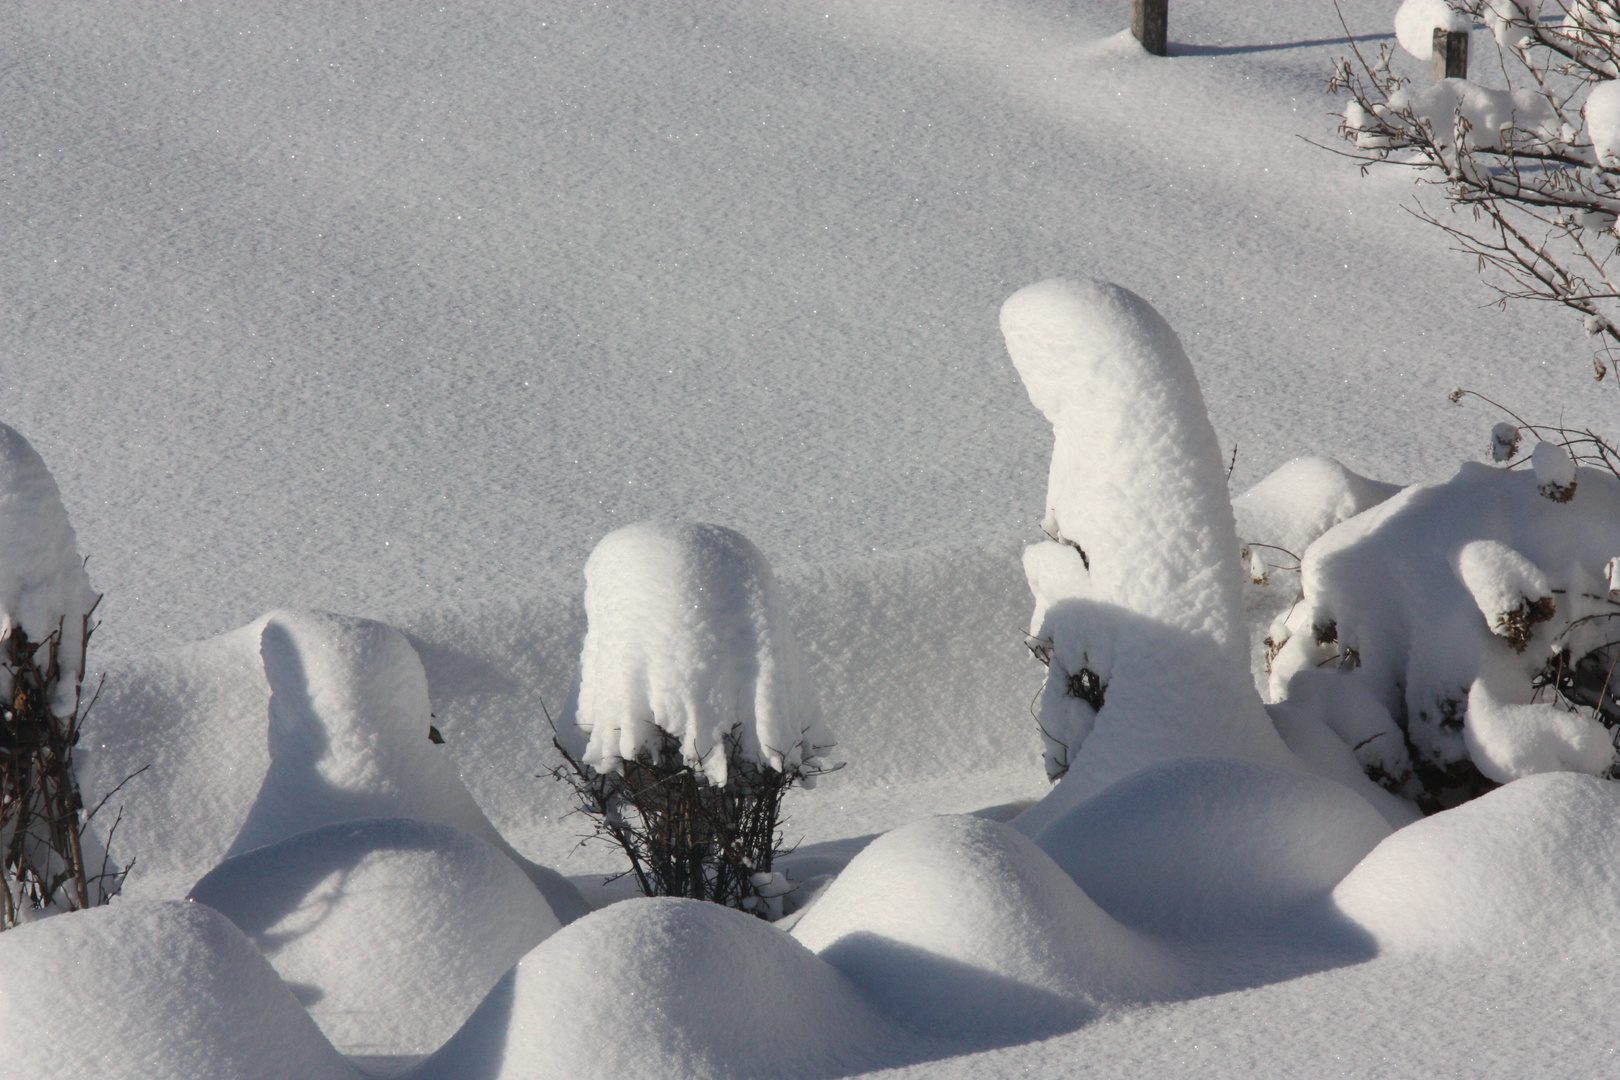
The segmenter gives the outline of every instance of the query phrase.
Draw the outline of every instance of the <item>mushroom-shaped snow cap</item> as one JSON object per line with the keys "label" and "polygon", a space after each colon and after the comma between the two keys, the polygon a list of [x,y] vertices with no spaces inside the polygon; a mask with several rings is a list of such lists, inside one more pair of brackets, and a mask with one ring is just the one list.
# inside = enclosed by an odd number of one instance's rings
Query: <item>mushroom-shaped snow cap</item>
{"label": "mushroom-shaped snow cap", "polygon": [[666,736],[678,743],[683,757],[718,785],[727,782],[727,739],[733,739],[737,756],[779,771],[795,771],[832,744],[820,725],[819,710],[802,674],[802,664],[770,566],[758,549],[739,533],[717,525],[662,521],[633,524],[603,537],[587,561],[585,599],[588,628],[582,652],[575,722],[589,737],[583,761],[601,771],[614,771],[643,752],[657,754]]}

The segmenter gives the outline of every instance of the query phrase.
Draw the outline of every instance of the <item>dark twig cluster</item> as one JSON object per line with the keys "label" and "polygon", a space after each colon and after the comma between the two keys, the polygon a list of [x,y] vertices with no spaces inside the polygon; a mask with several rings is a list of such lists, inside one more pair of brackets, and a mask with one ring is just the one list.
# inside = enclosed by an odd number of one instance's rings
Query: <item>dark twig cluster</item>
{"label": "dark twig cluster", "polygon": [[717,785],[704,772],[701,762],[687,762],[676,738],[660,730],[658,752],[645,751],[616,771],[600,772],[569,752],[558,738],[553,741],[565,763],[552,769],[552,776],[571,786],[579,809],[595,826],[594,836],[615,843],[630,860],[630,873],[644,895],[684,897],[711,901],[766,917],[777,913],[784,882],[773,870],[774,860],[788,852],[780,826],[782,798],[792,787],[841,767],[789,767],[782,773],[741,753],[740,727],[727,734],[720,749],[727,755],[727,780]]}
{"label": "dark twig cluster", "polygon": [[1592,362],[1598,380],[1617,367],[1613,346],[1620,343],[1620,239],[1614,228],[1620,209],[1620,160],[1592,144],[1582,109],[1593,86],[1620,76],[1620,0],[1557,0],[1527,5],[1516,0],[1449,0],[1452,9],[1487,20],[1506,44],[1498,49],[1489,77],[1502,80],[1508,90],[1494,91],[1469,83],[1422,90],[1391,71],[1389,45],[1370,58],[1352,43],[1353,58],[1341,58],[1328,89],[1350,95],[1339,132],[1354,149],[1342,152],[1366,166],[1387,163],[1416,168],[1420,180],[1440,187],[1453,213],[1442,219],[1419,201],[1410,213],[1444,231],[1479,268],[1499,271],[1499,304],[1521,299],[1557,303],[1581,315],[1588,335],[1602,339]]}
{"label": "dark twig cluster", "polygon": [[[73,752],[90,705],[81,702],[84,648],[78,648],[76,669],[64,673],[61,666],[64,626],[60,623],[40,641],[32,641],[19,625],[0,635],[0,663],[7,692],[0,706],[0,853],[0,931],[16,925],[33,911],[76,910],[106,902],[119,888],[130,867],[110,867],[105,854],[96,866],[88,865],[83,840],[88,821],[106,802],[105,798],[86,815],[74,770]],[[94,629],[86,612],[79,627],[67,628],[86,645]],[[70,704],[62,705],[64,679],[71,681]]]}

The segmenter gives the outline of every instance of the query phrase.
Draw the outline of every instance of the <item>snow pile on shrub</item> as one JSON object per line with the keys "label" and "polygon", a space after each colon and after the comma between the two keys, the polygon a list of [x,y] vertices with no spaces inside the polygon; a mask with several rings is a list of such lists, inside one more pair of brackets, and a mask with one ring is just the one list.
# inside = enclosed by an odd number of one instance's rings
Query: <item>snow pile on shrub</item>
{"label": "snow pile on shrub", "polygon": [[803,678],[802,664],[770,566],[755,546],[740,534],[720,526],[679,522],[645,522],[620,529],[602,538],[586,563],[585,603],[588,625],[581,658],[575,724],[590,736],[582,761],[605,774],[645,752],[656,754],[664,732],[679,742],[683,757],[719,786],[727,782],[726,738],[735,736],[740,757],[786,773],[796,772],[832,743],[820,725],[819,709]]}
{"label": "snow pile on shrub", "polygon": [[[43,459],[20,433],[0,422],[0,640],[20,628],[30,641],[39,642],[61,629],[59,660],[63,672],[78,671],[83,658],[83,623],[99,598],[90,584],[60,492]],[[72,708],[73,681],[65,678],[58,688],[57,711]],[[0,693],[10,692],[10,672],[0,667]]]}
{"label": "snow pile on shrub", "polygon": [[6,1076],[26,1080],[165,1080],[170,1077],[226,1080],[358,1080],[358,1073],[336,1052],[253,944],[223,916],[202,905],[173,902],[120,901],[114,905],[61,915],[0,934],[0,1056]]}
{"label": "snow pile on shrub", "polygon": [[1054,821],[1037,835],[1036,842],[1103,910],[1128,925],[1154,933],[1176,935],[1236,930],[1273,920],[1311,898],[1326,894],[1391,831],[1389,825],[1367,802],[1331,780],[1254,762],[1216,759],[1188,759],[1146,769]]}
{"label": "snow pile on shrub", "polygon": [[497,985],[459,1033],[414,1074],[415,1080],[541,1080],[629,1080],[695,1076],[721,1078],[845,1075],[879,1055],[895,1036],[845,977],[779,929],[752,916],[716,904],[673,898],[627,900],[584,917],[543,942]]}
{"label": "snow pile on shrub", "polygon": [[967,816],[943,816],[916,822],[883,835],[857,855],[793,928],[792,935],[861,986],[896,1017],[921,1028],[944,1031],[1033,1032],[1073,1027],[1093,1013],[1100,1002],[1147,999],[1175,982],[1174,966],[1160,945],[1120,925],[1098,907],[1030,840],[1004,824]]}
{"label": "snow pile on shrub", "polygon": [[1052,539],[1026,550],[1025,564],[1036,602],[1031,634],[1050,667],[1038,718],[1047,743],[1048,774],[1065,780],[1037,813],[1032,828],[1148,764],[1189,754],[1222,754],[1290,764],[1294,760],[1272,728],[1249,678],[1237,538],[1221,456],[1196,377],[1174,331],[1145,300],[1118,286],[1102,282],[1053,279],[1021,289],[1004,303],[1000,320],[1008,351],[1034,403],[1054,426],[1045,529]]}
{"label": "snow pile on shrub", "polygon": [[486,843],[449,827],[402,819],[374,819],[326,826],[227,860],[197,883],[189,898],[220,911],[255,942],[337,1048],[349,1055],[429,1054],[453,1035],[491,988],[525,953],[560,927],[546,902],[512,861]]}
{"label": "snow pile on shrub", "polygon": [[[1599,773],[1612,761],[1608,732],[1589,712],[1532,700],[1531,680],[1546,668],[1579,660],[1612,637],[1608,566],[1620,552],[1620,482],[1606,473],[1582,468],[1574,479],[1554,474],[1551,480],[1575,492],[1566,501],[1548,497],[1546,477],[1466,462],[1449,482],[1416,486],[1329,531],[1306,551],[1302,568],[1303,599],[1272,635],[1282,645],[1272,667],[1272,693],[1280,698],[1300,692],[1291,679],[1317,683],[1317,700],[1354,702],[1325,710],[1322,718],[1352,745],[1368,773],[1406,794],[1445,792],[1449,785],[1465,785],[1468,767],[1499,783],[1553,768]],[[1331,663],[1360,689],[1332,690],[1315,671]]]}
{"label": "snow pile on shrub", "polygon": [[1281,551],[1256,551],[1255,557],[1270,565],[1282,565],[1300,557],[1308,545],[1332,527],[1388,499],[1400,490],[1400,486],[1363,477],[1328,456],[1306,455],[1285,463],[1232,501],[1237,533],[1245,544],[1266,544]]}
{"label": "snow pile on shrub", "polygon": [[1521,779],[1454,809],[1427,818],[1387,838],[1333,891],[1332,901],[1341,912],[1372,935],[1382,949],[1447,954],[1529,949],[1551,953],[1593,954],[1620,947],[1620,784],[1565,772]]}

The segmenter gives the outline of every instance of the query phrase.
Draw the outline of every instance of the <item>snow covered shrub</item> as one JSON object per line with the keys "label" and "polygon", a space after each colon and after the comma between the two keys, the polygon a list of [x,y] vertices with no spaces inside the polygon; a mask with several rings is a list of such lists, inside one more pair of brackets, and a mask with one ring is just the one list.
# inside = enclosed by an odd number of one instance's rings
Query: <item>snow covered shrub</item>
{"label": "snow covered shrub", "polygon": [[1615,226],[1620,199],[1620,4],[1605,0],[1406,0],[1395,19],[1401,45],[1422,61],[1429,58],[1434,29],[1466,29],[1478,18],[1493,32],[1495,55],[1475,58],[1474,71],[1504,85],[1493,89],[1465,79],[1448,79],[1420,88],[1392,71],[1389,45],[1371,59],[1359,52],[1340,60],[1329,89],[1350,94],[1340,129],[1356,161],[1416,166],[1422,180],[1440,186],[1456,214],[1443,220],[1419,202],[1415,214],[1452,235],[1462,249],[1506,276],[1506,285],[1495,287],[1503,299],[1531,299],[1561,304],[1580,314],[1589,335],[1603,337],[1604,351],[1593,360],[1599,380],[1618,363],[1611,346],[1620,341],[1620,281],[1610,268],[1620,245]]}
{"label": "snow covered shrub", "polygon": [[567,763],[553,774],[570,783],[597,831],[622,848],[643,894],[710,900],[766,916],[779,915],[786,882],[771,866],[782,850],[781,799],[794,785],[811,786],[816,776],[830,770],[819,755],[834,745],[822,726],[769,564],[751,541],[731,530],[708,524],[647,522],[614,531],[599,543],[586,564],[585,608],[588,620],[571,720],[555,740]]}
{"label": "snow covered shrub", "polygon": [[[1620,683],[1612,679],[1620,647],[1620,595],[1612,589],[1620,546],[1620,455],[1592,433],[1500,423],[1491,431],[1491,455],[1502,467],[1468,462],[1446,483],[1417,485],[1328,531],[1303,555],[1301,600],[1273,631],[1279,648],[1272,667],[1272,693],[1291,702],[1315,702],[1321,718],[1351,745],[1368,775],[1431,812],[1482,794],[1498,784],[1541,772],[1574,771],[1606,776],[1616,763],[1612,734],[1620,725]],[[1535,440],[1528,453],[1518,453],[1525,434]]]}
{"label": "snow covered shrub", "polygon": [[89,864],[83,841],[86,822],[72,756],[86,708],[80,703],[86,645],[94,628],[89,620],[100,597],[91,587],[55,482],[40,456],[17,431],[0,423],[0,854],[0,930],[13,927],[34,913],[87,908],[116,892],[123,872]]}
{"label": "snow covered shrub", "polygon": [[1064,780],[1065,802],[1072,802],[1158,760],[1200,753],[1240,756],[1283,764],[1290,759],[1249,680],[1238,543],[1221,454],[1195,375],[1175,332],[1148,302],[1119,286],[1101,281],[1053,279],[1022,288],[1002,305],[1001,325],[1009,353],[1035,406],[1053,425],[1054,441],[1043,529],[1050,539],[1025,549],[1024,565],[1035,600],[1030,646],[1049,666],[1038,714],[1049,777]]}

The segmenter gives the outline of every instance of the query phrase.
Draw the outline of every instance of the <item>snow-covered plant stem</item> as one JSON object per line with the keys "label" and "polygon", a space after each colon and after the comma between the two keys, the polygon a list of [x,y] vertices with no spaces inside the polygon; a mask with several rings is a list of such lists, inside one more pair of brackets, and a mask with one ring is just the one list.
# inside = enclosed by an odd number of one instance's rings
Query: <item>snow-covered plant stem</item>
{"label": "snow-covered plant stem", "polygon": [[741,756],[737,734],[726,735],[723,746],[730,761],[726,783],[714,784],[700,768],[687,763],[675,738],[662,732],[659,746],[623,763],[620,772],[600,772],[580,761],[557,742],[566,763],[552,773],[572,787],[581,810],[593,821],[597,834],[615,843],[628,858],[631,873],[643,895],[702,899],[772,917],[780,915],[781,876],[773,872],[773,861],[787,850],[780,827],[782,798],[807,775],[800,769],[785,774]]}
{"label": "snow-covered plant stem", "polygon": [[819,756],[833,744],[824,731],[771,569],[759,550],[742,535],[719,526],[681,522],[647,522],[617,530],[602,539],[586,564],[585,605],[588,625],[570,720],[554,740],[565,761],[552,774],[572,786],[580,809],[629,858],[631,873],[645,894],[707,899],[766,916],[779,915],[785,883],[772,864],[782,849],[780,810],[785,792],[831,770]]}
{"label": "snow-covered plant stem", "polygon": [[1620,201],[1620,1],[1595,0],[1408,0],[1397,20],[1402,45],[1427,60],[1430,23],[1454,30],[1481,18],[1494,34],[1495,55],[1477,58],[1474,68],[1506,86],[1496,90],[1465,79],[1449,79],[1418,89],[1391,70],[1391,49],[1384,45],[1375,59],[1359,51],[1340,61],[1328,88],[1350,95],[1339,132],[1355,148],[1348,155],[1366,165],[1386,163],[1418,168],[1420,179],[1441,188],[1454,213],[1443,218],[1418,201],[1413,214],[1446,232],[1481,267],[1500,271],[1506,284],[1491,284],[1502,300],[1527,299],[1560,304],[1581,315],[1587,334],[1602,338],[1602,351],[1593,358],[1595,376],[1601,379],[1618,364],[1611,347],[1620,342],[1620,239],[1615,230]]}
{"label": "snow-covered plant stem", "polygon": [[104,846],[98,845],[98,858],[87,856],[84,840],[89,820],[104,801],[86,815],[74,771],[73,753],[88,706],[81,702],[86,646],[94,628],[91,619],[100,597],[90,585],[57,485],[37,452],[18,431],[0,423],[0,931],[40,914],[88,907],[115,894],[128,867],[109,869]]}
{"label": "snow-covered plant stem", "polygon": [[[107,900],[123,873],[109,873],[104,864],[95,874],[87,868],[82,840],[84,828],[83,805],[72,761],[84,713],[80,706],[83,647],[91,632],[88,612],[77,627],[67,629],[79,638],[79,667],[65,674],[61,668],[62,624],[42,641],[31,641],[19,626],[0,636],[0,662],[9,684],[8,699],[0,710],[0,840],[3,844],[3,876],[0,880],[0,929],[8,929],[27,917],[26,912],[56,909],[78,910]],[[71,683],[71,708],[60,713],[55,706],[64,677]]]}

